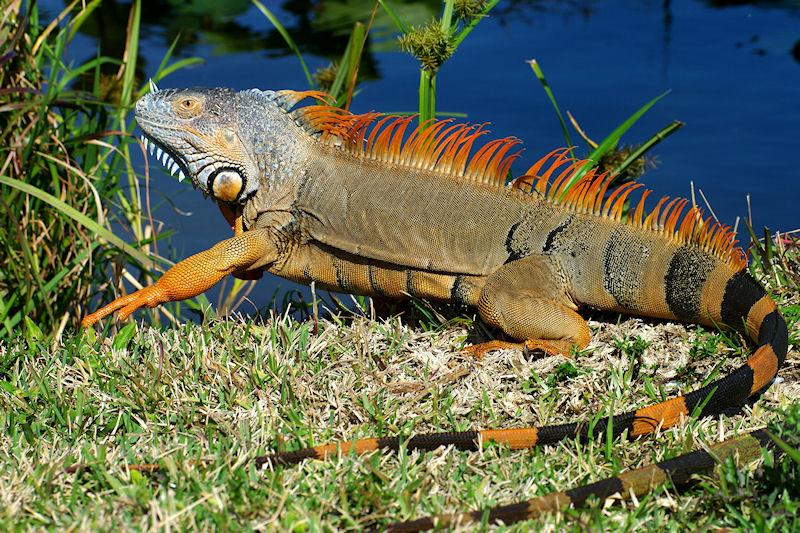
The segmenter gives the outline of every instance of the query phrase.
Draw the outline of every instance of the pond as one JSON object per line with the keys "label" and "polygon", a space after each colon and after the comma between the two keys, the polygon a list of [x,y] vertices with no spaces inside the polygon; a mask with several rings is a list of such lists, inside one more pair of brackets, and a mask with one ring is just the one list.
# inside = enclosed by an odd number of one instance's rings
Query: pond
{"label": "pond", "polygon": [[[518,136],[527,149],[514,167],[522,172],[535,158],[566,143],[552,108],[526,60],[535,58],[542,67],[560,105],[573,114],[590,137],[602,139],[644,103],[665,91],[669,91],[622,140],[639,143],[676,118],[687,125],[655,148],[658,164],[641,179],[658,194],[690,196],[690,182],[705,194],[719,219],[729,224],[746,215],[748,194],[755,227],[786,231],[799,228],[797,158],[800,153],[800,2],[648,1],[570,1],[502,0],[492,15],[480,24],[438,74],[437,109],[467,114],[467,121],[490,121],[493,134]],[[219,2],[144,1],[141,51],[144,77],[153,72],[176,36],[178,57],[199,56],[204,64],[174,73],[158,85],[163,87],[214,86],[305,89],[308,85],[299,64],[267,19],[247,0]],[[391,19],[378,12],[360,71],[365,77],[351,110],[414,111],[417,105],[418,72],[416,60],[397,49]],[[281,20],[300,47],[312,72],[342,54],[353,21],[368,19],[374,3],[368,0],[315,1],[292,0],[284,2],[264,2]],[[191,188],[158,170],[152,184],[158,217],[176,231],[171,241],[177,259],[206,248],[231,235],[216,207]],[[75,41],[69,54],[79,61],[96,54],[98,47],[111,56],[122,50],[129,3],[105,1]],[[394,0],[392,4],[405,19],[419,25],[438,15],[440,2]],[[294,286],[271,276],[262,280],[251,298],[257,307],[266,304],[276,288]],[[49,0],[40,3],[48,16],[54,16],[64,4]],[[740,241],[748,240],[740,223]]]}

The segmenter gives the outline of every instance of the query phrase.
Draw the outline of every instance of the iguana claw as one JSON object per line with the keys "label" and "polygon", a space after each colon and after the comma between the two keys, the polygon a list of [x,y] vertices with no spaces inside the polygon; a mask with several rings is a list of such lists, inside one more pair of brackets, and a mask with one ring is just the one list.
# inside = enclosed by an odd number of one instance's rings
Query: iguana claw
{"label": "iguana claw", "polygon": [[135,292],[118,298],[91,314],[84,317],[80,325],[85,328],[92,325],[115,311],[119,310],[117,317],[121,320],[125,319],[136,310],[142,307],[155,307],[160,304],[170,300],[157,283],[156,285],[146,287]]}

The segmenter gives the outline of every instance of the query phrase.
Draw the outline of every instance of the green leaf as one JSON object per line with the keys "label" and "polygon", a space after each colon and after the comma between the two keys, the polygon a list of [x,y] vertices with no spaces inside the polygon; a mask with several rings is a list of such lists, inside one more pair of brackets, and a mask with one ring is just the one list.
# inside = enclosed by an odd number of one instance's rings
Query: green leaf
{"label": "green leaf", "polygon": [[[172,42],[163,56],[159,65],[156,71],[150,78],[156,83],[169,75],[173,72],[186,67],[204,62],[203,58],[195,57],[190,57],[181,59],[170,64],[168,64],[174,52],[174,50],[180,38],[180,33]],[[144,82],[136,94],[136,99],[140,98],[148,91],[150,86],[149,82]]]}
{"label": "green leaf", "polygon": [[36,323],[27,316],[25,316],[24,320],[26,328],[26,337],[30,340],[41,340],[45,338],[41,330],[36,324]]}
{"label": "green leaf", "polygon": [[93,344],[97,341],[98,335],[94,328],[90,327],[88,328],[81,328],[82,339],[85,339],[88,344]]}
{"label": "green leaf", "polygon": [[61,200],[46,192],[36,187],[16,179],[5,176],[0,176],[0,183],[4,184],[22,191],[38,198],[56,208],[62,213],[93,232],[98,236],[106,240],[132,257],[142,265],[146,265],[152,262],[151,258],[123,241],[109,230],[84,214],[78,211]]}
{"label": "green leaf", "polygon": [[129,474],[131,483],[138,485],[144,485],[145,481],[144,477],[139,470],[133,469],[129,469]]}
{"label": "green leaf", "polygon": [[310,73],[299,49],[294,41],[288,32],[273,13],[258,0],[252,0],[253,3],[272,24],[282,37],[291,50],[295,53],[299,61],[307,79],[310,88],[316,87]]}
{"label": "green leaf", "polygon": [[359,64],[361,58],[358,52],[364,39],[366,29],[363,23],[355,22],[352,31],[338,67],[335,77],[330,89],[330,93],[336,100],[337,106],[341,107],[347,100],[348,87],[343,91],[343,87],[346,80],[349,83],[352,79],[355,70]]}
{"label": "green leaf", "polygon": [[378,2],[384,10],[389,16],[393,21],[400,32],[404,35],[408,33],[408,25],[404,22],[399,17],[394,10],[389,4],[386,0],[378,0]]}
{"label": "green leaf", "polygon": [[131,6],[131,13],[128,24],[128,31],[125,49],[125,60],[122,89],[120,97],[120,106],[127,107],[131,105],[131,101],[135,87],[134,83],[135,79],[139,40],[139,32],[141,16],[141,4],[140,0],[134,0]]}
{"label": "green leaf", "polygon": [[555,111],[563,133],[568,148],[572,157],[574,157],[573,150],[572,150],[574,146],[569,135],[567,127],[553,93],[538,63],[534,58],[528,62],[548,97]]}
{"label": "green leaf", "polygon": [[74,17],[69,25],[69,29],[68,40],[71,41],[82,25],[85,21],[100,4],[103,0],[92,0]]}
{"label": "green leaf", "polygon": [[787,443],[783,440],[772,433],[767,431],[768,436],[772,439],[779,448],[794,461],[798,464],[800,464],[800,450],[796,449],[792,447]]}
{"label": "green leaf", "polygon": [[669,90],[651,100],[639,109],[625,121],[621,124],[599,144],[597,148],[588,156],[587,161],[575,174],[570,180],[564,189],[562,197],[590,170],[597,165],[597,163],[603,156],[607,152],[617,146],[620,139],[641,117],[646,112],[658,101],[668,94]]}
{"label": "green leaf", "polygon": [[683,122],[675,120],[658,131],[634,151],[621,163],[613,170],[612,174],[618,175],[625,171],[634,161],[679,129],[684,126]]}
{"label": "green leaf", "polygon": [[136,334],[136,322],[131,322],[118,331],[118,333],[116,334],[112,343],[112,347],[117,350],[121,350],[127,347],[131,340]]}

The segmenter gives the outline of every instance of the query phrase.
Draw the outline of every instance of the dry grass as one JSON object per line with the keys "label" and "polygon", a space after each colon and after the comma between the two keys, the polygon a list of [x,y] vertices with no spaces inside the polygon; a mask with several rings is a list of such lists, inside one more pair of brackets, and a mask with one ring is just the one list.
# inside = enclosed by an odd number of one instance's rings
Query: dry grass
{"label": "dry grass", "polygon": [[[423,333],[395,317],[381,322],[354,316],[321,321],[319,333],[312,336],[312,324],[283,316],[265,320],[217,320],[175,329],[125,328],[113,337],[75,336],[56,347],[35,338],[0,345],[0,519],[5,527],[132,528],[152,529],[229,528],[235,524],[255,529],[359,529],[370,524],[510,502],[591,481],[762,426],[800,396],[800,358],[793,345],[781,378],[757,405],[730,419],[691,421],[649,439],[618,441],[608,450],[602,440],[583,444],[571,442],[536,450],[515,452],[495,447],[476,453],[445,450],[343,458],[257,472],[248,460],[275,449],[287,449],[362,436],[564,422],[647,404],[660,388],[670,395],[697,387],[712,371],[726,372],[744,360],[740,343],[695,327],[628,319],[616,325],[614,315],[590,322],[594,335],[590,347],[569,360],[558,356],[529,361],[515,351],[494,352],[479,362],[458,353],[469,332],[461,326]],[[737,486],[698,488],[680,497],[667,489],[634,505],[604,506],[542,518],[532,526],[546,530],[570,528],[738,527],[743,523],[726,509],[732,505],[749,520],[756,511],[771,515],[766,504],[750,494],[754,480],[746,475]],[[797,343],[797,324],[792,326],[791,342]]]}

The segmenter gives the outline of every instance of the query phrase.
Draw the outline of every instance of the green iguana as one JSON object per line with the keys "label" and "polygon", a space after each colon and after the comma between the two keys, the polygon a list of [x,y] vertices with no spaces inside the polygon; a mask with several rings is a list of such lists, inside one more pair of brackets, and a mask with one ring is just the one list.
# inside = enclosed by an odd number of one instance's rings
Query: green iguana
{"label": "green iguana", "polygon": [[[567,185],[586,163],[568,158],[568,150],[556,150],[535,163],[524,175],[505,183],[520,141],[510,137],[476,146],[486,127],[442,120],[413,129],[412,118],[369,113],[358,115],[327,105],[327,95],[316,92],[211,89],[152,90],[137,102],[135,112],[146,145],[167,168],[217,200],[236,235],[171,267],[154,285],[119,298],[82,320],[85,327],[116,311],[121,319],[139,308],[190,298],[207,290],[229,274],[251,278],[262,270],[293,280],[345,292],[401,298],[407,295],[474,306],[482,319],[518,342],[492,341],[467,348],[476,355],[498,348],[518,348],[564,354],[587,345],[591,333],[577,311],[581,306],[734,328],[758,345],[752,356],[734,372],[693,392],[602,420],[591,427],[579,424],[364,439],[272,455],[256,462],[291,463],[345,451],[395,450],[404,442],[409,449],[430,449],[444,445],[473,450],[490,441],[516,449],[604,433],[611,423],[614,435],[639,436],[674,425],[691,413],[714,416],[753,400],[768,387],[787,356],[787,325],[772,299],[747,272],[745,256],[729,228],[706,219],[684,199],[662,199],[647,213],[644,206],[648,191],[623,215],[627,198],[639,185],[628,183],[607,193],[609,175],[589,170],[571,189]],[[683,474],[714,463],[707,452],[698,452],[580,488],[492,510],[488,519],[509,522],[598,496],[643,491],[671,476],[677,484]],[[482,511],[393,525],[399,530],[481,519]],[[716,446],[715,450],[756,449],[767,440],[763,432]],[[309,96],[318,101],[312,105],[296,105]]]}

